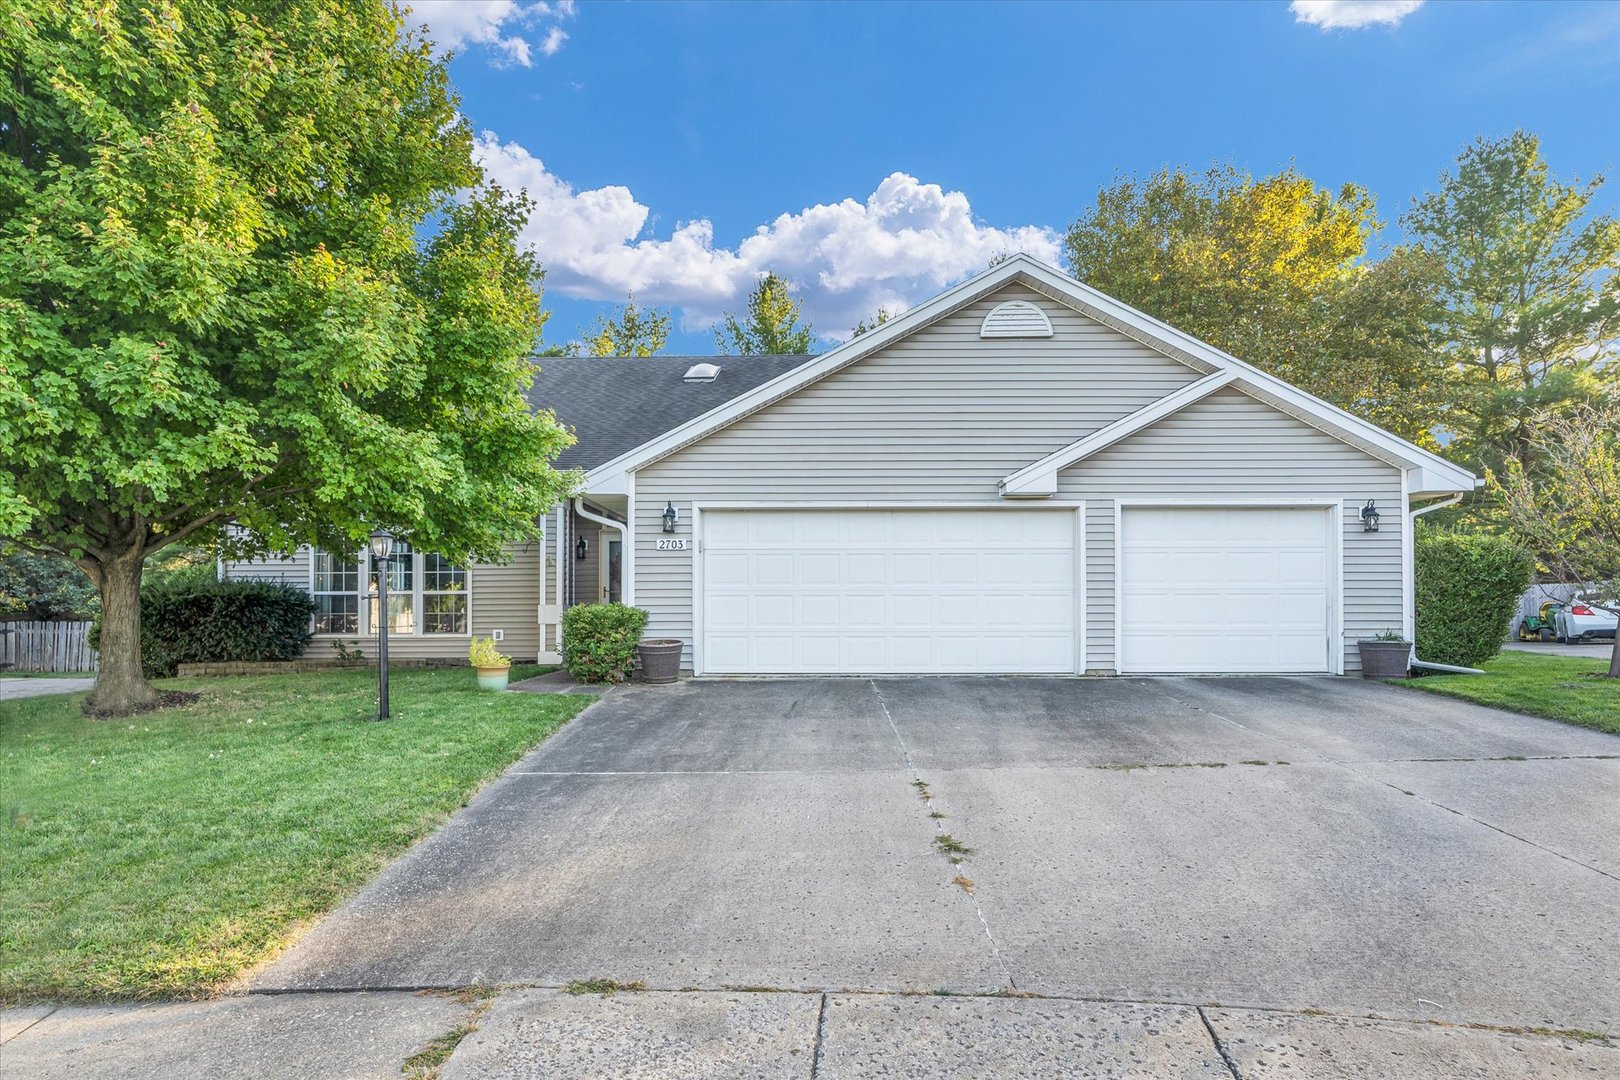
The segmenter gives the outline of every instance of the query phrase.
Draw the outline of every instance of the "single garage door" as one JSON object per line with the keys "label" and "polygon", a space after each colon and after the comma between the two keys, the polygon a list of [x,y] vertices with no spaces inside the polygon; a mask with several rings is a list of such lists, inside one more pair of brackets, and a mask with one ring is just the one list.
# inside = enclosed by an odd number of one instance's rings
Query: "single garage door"
{"label": "single garage door", "polygon": [[1075,672],[1076,555],[1074,510],[989,509],[704,511],[701,524],[700,669],[709,674],[1064,673]]}
{"label": "single garage door", "polygon": [[1120,671],[1134,673],[1321,673],[1330,671],[1329,630],[1334,621],[1332,516],[1322,508],[1124,508],[1121,515]]}

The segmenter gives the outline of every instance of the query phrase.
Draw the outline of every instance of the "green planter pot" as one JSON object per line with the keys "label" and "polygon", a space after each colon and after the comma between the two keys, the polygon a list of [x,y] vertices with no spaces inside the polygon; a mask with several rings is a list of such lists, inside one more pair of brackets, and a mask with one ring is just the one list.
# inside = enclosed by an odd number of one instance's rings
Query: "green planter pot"
{"label": "green planter pot", "polygon": [[510,666],[491,668],[477,668],[477,682],[479,689],[500,692],[507,689]]}

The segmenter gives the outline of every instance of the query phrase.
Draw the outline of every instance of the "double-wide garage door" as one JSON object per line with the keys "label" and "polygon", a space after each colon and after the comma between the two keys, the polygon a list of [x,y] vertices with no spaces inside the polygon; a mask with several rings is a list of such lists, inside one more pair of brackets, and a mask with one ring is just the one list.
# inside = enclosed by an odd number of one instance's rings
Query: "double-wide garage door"
{"label": "double-wide garage door", "polygon": [[702,514],[701,668],[709,674],[1066,673],[1076,671],[1076,515],[1072,509],[995,509],[841,510],[713,510]]}

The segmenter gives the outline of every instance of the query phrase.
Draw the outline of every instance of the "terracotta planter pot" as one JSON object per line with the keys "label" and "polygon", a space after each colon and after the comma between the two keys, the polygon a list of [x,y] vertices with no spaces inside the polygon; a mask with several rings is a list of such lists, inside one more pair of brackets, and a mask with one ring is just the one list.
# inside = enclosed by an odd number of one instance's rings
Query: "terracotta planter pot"
{"label": "terracotta planter pot", "polygon": [[671,683],[677,681],[683,644],[677,639],[643,639],[637,647],[641,663],[639,681],[647,683]]}
{"label": "terracotta planter pot", "polygon": [[1362,677],[1368,679],[1408,678],[1409,664],[1412,646],[1408,641],[1362,640],[1357,642],[1361,661]]}
{"label": "terracotta planter pot", "polygon": [[499,692],[507,689],[508,680],[510,669],[509,665],[498,667],[477,667],[477,684],[480,689]]}

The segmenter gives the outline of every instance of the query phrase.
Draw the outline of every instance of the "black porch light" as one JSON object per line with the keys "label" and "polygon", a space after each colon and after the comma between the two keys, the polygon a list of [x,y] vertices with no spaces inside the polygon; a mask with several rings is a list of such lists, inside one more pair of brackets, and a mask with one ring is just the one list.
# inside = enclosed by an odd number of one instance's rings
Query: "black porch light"
{"label": "black porch light", "polygon": [[394,545],[394,536],[385,530],[380,529],[373,532],[369,539],[369,548],[373,565],[378,577],[378,627],[379,637],[378,660],[379,700],[377,719],[381,721],[390,719],[388,688],[388,597],[387,593],[389,572]]}
{"label": "black porch light", "polygon": [[676,523],[678,519],[678,512],[673,505],[672,501],[668,501],[665,509],[662,514],[662,531],[665,533],[673,533],[676,527]]}
{"label": "black porch light", "polygon": [[1364,532],[1375,533],[1379,531],[1380,515],[1373,500],[1369,499],[1365,506],[1361,509],[1360,514],[1363,525]]}
{"label": "black porch light", "polygon": [[575,548],[576,559],[580,561],[585,560],[587,556],[588,546],[587,540],[582,536],[577,541]]}

